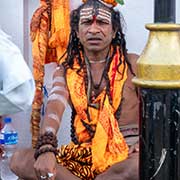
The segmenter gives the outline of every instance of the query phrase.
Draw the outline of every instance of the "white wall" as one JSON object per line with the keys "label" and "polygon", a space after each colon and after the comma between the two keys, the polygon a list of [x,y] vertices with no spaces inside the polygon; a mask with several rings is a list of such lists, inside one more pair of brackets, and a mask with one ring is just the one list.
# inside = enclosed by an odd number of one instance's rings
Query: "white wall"
{"label": "white wall", "polygon": [[[23,5],[23,0],[0,0],[0,27],[12,37],[12,41],[19,47],[22,53],[24,53],[24,28]],[[29,118],[30,112],[28,111],[26,112],[24,112],[14,118],[14,116],[13,115],[14,123],[14,124],[16,128],[19,132],[20,138],[20,145],[26,144],[24,145],[30,144],[31,139],[30,132],[29,128],[28,127],[29,121],[30,123]],[[28,59],[25,60],[28,62]],[[19,71],[21,70],[19,67]]]}
{"label": "white wall", "polygon": [[131,52],[139,54],[143,49],[147,40],[149,32],[145,29],[145,24],[148,23],[152,23],[153,21],[153,0],[143,0],[139,1],[125,0],[125,5],[121,7],[119,5],[119,9],[123,9],[121,11],[125,19],[127,28],[126,34],[127,44],[128,51]]}
{"label": "white wall", "polygon": [[[0,25],[6,32],[12,36],[12,40],[19,46],[24,55],[26,61],[31,67],[32,63],[31,50],[31,45],[29,37],[29,25],[32,14],[39,4],[39,0],[0,0]],[[144,47],[146,43],[148,36],[148,32],[145,28],[145,23],[153,23],[153,8],[154,0],[125,0],[125,6],[118,6],[123,15],[126,22],[126,31],[127,47],[129,51],[135,53],[140,54]],[[18,130],[20,134],[20,146],[31,146],[30,121],[30,109],[29,111],[13,115],[15,126]],[[59,133],[60,144],[63,144],[70,140],[66,138],[66,134],[69,133],[70,109],[68,108],[63,117],[62,127]],[[180,23],[180,1],[178,0],[177,1],[177,23]],[[70,5],[73,9],[82,2],[80,0],[70,0],[74,3]]]}
{"label": "white wall", "polygon": [[21,51],[23,51],[23,10],[22,12],[23,6],[23,0],[0,0],[0,28],[1,26],[3,30],[7,32],[12,36],[12,40],[20,47]]}

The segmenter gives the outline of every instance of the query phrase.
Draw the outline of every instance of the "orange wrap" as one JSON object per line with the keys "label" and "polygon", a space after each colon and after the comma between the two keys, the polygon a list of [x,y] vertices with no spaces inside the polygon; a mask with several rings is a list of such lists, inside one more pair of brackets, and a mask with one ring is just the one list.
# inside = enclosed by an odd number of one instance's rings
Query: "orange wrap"
{"label": "orange wrap", "polygon": [[66,51],[67,46],[69,38],[70,30],[69,22],[70,18],[69,1],[67,0],[53,0],[52,3],[51,23],[51,36],[49,40],[49,44],[50,48],[54,48],[56,49],[57,57],[57,62],[59,59]]}
{"label": "orange wrap", "polygon": [[[104,89],[94,101],[93,103],[100,102],[100,109],[98,110],[94,108],[89,107],[90,116],[92,121],[89,122],[86,111],[87,107],[87,96],[85,92],[85,86],[83,76],[83,71],[81,71],[81,75],[78,75],[76,71],[79,66],[76,62],[74,65],[74,69],[67,69],[67,84],[70,91],[70,96],[74,107],[77,113],[75,117],[74,125],[79,142],[82,142],[82,146],[87,147],[91,147],[92,151],[92,161],[93,163],[92,170],[96,169],[100,172],[104,171],[108,167],[115,163],[126,159],[128,155],[128,147],[122,135],[119,130],[118,123],[114,115],[121,101],[122,93],[122,89],[125,81],[127,77],[127,67],[126,63],[122,63],[119,68],[119,72],[117,71],[119,60],[119,54],[117,53],[112,61],[108,75],[110,80],[111,88],[110,86],[113,103],[112,107],[107,96]],[[86,129],[83,125],[81,120],[87,123],[92,125],[96,125],[96,131],[91,143],[84,143],[90,138]]]}

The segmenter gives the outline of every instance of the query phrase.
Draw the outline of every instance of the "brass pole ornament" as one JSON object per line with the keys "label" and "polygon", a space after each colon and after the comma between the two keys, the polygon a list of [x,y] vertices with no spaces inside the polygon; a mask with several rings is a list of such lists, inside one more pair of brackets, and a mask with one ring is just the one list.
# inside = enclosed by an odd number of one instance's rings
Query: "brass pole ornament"
{"label": "brass pole ornament", "polygon": [[158,23],[156,24],[147,24],[146,27],[150,32],[148,41],[140,57],[137,62],[137,77],[132,80],[138,86],[149,88],[158,88],[167,89],[174,88],[180,88],[180,24],[173,24],[169,23],[169,24]]}

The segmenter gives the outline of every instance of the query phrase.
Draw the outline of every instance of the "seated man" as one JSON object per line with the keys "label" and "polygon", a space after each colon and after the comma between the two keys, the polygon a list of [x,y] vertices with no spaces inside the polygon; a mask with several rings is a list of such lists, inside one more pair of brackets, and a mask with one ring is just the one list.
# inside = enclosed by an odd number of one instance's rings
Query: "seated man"
{"label": "seated man", "polygon": [[[72,12],[71,17],[71,31],[69,43],[67,50],[67,55],[63,63],[59,65],[54,74],[53,79],[53,86],[49,96],[44,119],[35,151],[31,149],[20,150],[15,153],[11,162],[11,168],[21,178],[26,179],[77,180],[75,179],[92,180],[138,180],[138,117],[138,100],[136,90],[131,81],[135,74],[135,64],[138,56],[127,53],[126,45],[124,35],[122,31],[120,13],[101,0],[87,0],[84,4]],[[64,145],[57,149],[57,141],[56,136],[64,110],[68,102],[72,106],[71,135],[72,142],[68,145]],[[23,162],[20,160],[23,156]]]}

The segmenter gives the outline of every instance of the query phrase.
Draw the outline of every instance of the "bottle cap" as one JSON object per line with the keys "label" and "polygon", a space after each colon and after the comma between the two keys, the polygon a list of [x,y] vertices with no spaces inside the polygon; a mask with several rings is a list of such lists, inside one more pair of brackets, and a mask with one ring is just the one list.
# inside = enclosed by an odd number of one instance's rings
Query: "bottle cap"
{"label": "bottle cap", "polygon": [[12,119],[9,117],[5,117],[4,119],[4,123],[11,123]]}

